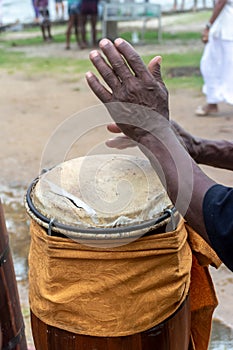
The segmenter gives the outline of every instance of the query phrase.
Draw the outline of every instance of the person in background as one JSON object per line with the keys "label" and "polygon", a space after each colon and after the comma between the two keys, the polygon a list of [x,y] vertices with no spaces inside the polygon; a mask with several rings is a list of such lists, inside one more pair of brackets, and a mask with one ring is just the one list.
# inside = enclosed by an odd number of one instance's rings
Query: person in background
{"label": "person in background", "polygon": [[[156,55],[150,62],[147,69],[140,57],[131,45],[119,37],[113,43],[107,39],[100,40],[99,46],[107,59],[106,61],[99,51],[95,50],[90,53],[90,59],[107,85],[103,85],[97,77],[91,72],[86,73],[87,82],[94,93],[106,106],[117,127],[128,137],[134,141],[149,160],[157,173],[173,204],[190,225],[216,252],[224,264],[233,272],[233,187],[229,187],[218,184],[201,170],[195,161],[181,144],[173,129],[172,124],[169,120],[168,91],[161,77],[160,69],[161,57]],[[211,159],[221,163],[221,158],[225,160],[222,166],[226,164],[233,164],[233,143],[228,142],[216,144],[206,141],[203,146],[200,144],[200,157],[206,153],[205,159]]]}
{"label": "person in background", "polygon": [[[36,0],[35,3],[39,11],[40,17],[40,22],[42,34],[44,41],[49,41],[53,39],[51,33],[51,25],[49,12],[48,7],[48,0]],[[47,31],[47,36],[46,34]]]}
{"label": "person in background", "polygon": [[32,0],[32,3],[35,15],[34,22],[38,23],[39,19],[39,13],[38,9],[36,5],[36,0]]}
{"label": "person in background", "polygon": [[206,95],[206,104],[197,108],[195,112],[197,116],[204,116],[218,113],[218,103],[223,102],[233,104],[233,84],[232,86],[233,77],[233,0],[218,0],[214,8],[212,15],[203,32],[202,39],[205,44],[204,52],[201,60],[200,67],[204,82],[203,91]]}
{"label": "person in background", "polygon": [[[194,0],[193,3],[193,11],[196,11],[197,7],[198,0]],[[175,10],[176,12],[177,8],[177,0],[174,0],[173,6],[173,10]],[[184,10],[185,6],[185,0],[181,0],[181,10]],[[206,0],[202,0],[203,8],[206,8]],[[213,7],[214,5],[214,0],[213,1]]]}
{"label": "person in background", "polygon": [[80,47],[83,49],[87,47],[87,37],[86,28],[88,17],[90,18],[91,28],[91,32],[92,46],[96,46],[97,44],[97,40],[96,27],[98,15],[98,0],[82,0],[81,3],[81,14],[80,21],[81,31],[81,35],[82,41]]}
{"label": "person in background", "polygon": [[70,38],[73,26],[75,29],[75,34],[76,40],[78,45],[80,45],[79,36],[80,14],[80,0],[68,0],[68,11],[69,17],[67,30],[66,35],[66,50],[69,50],[70,48]]}
{"label": "person in background", "polygon": [[55,0],[55,4],[56,18],[59,19],[59,10],[61,10],[61,19],[64,19],[64,5],[63,0]]}
{"label": "person in background", "polygon": [[[179,8],[177,8],[178,3],[177,5],[177,0],[174,0],[173,6],[173,10],[175,11]],[[186,0],[182,0],[181,3],[180,9],[183,10],[184,9],[185,1]]]}

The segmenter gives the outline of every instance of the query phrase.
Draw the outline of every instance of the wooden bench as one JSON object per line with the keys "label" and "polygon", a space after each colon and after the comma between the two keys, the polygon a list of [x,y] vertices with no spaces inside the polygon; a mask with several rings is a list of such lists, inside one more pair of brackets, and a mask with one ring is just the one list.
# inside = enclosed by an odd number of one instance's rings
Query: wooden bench
{"label": "wooden bench", "polygon": [[144,40],[145,31],[146,29],[146,25],[149,20],[156,19],[158,20],[158,40],[160,41],[162,37],[161,14],[161,5],[157,4],[147,3],[123,2],[125,3],[103,3],[102,30],[102,36],[105,37],[107,36],[107,23],[112,22],[123,22],[127,21],[129,22],[138,21],[142,22],[142,28],[141,30],[142,40]]}

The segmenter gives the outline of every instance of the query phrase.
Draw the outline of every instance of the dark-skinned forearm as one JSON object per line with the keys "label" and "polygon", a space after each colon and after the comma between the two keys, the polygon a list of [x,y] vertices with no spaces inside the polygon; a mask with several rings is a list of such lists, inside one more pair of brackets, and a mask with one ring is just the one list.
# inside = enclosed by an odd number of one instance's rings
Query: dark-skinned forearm
{"label": "dark-skinned forearm", "polygon": [[200,139],[196,143],[197,154],[195,160],[197,163],[211,166],[224,169],[233,170],[233,142],[222,140],[217,141],[211,140]]}
{"label": "dark-skinned forearm", "polygon": [[216,19],[219,15],[222,10],[227,2],[227,0],[218,0],[215,5],[214,8],[212,15],[209,21],[210,24],[212,25]]}
{"label": "dark-skinned forearm", "polygon": [[[147,156],[167,191],[169,197],[178,210],[185,218],[192,227],[209,243],[210,243],[206,232],[202,210],[203,199],[208,189],[216,183],[202,172],[198,166],[180,144],[172,130],[166,129],[168,130],[163,130],[163,135],[158,138],[148,133],[140,140],[139,146],[143,153]],[[166,143],[161,141],[166,139]]]}

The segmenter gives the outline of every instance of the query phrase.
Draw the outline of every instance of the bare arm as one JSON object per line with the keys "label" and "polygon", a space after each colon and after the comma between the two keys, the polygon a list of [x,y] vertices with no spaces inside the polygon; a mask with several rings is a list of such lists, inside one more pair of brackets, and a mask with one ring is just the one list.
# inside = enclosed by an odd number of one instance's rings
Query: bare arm
{"label": "bare arm", "polygon": [[[183,146],[187,150],[190,155],[197,163],[230,170],[233,170],[233,142],[228,141],[224,140],[211,140],[203,139],[193,136],[185,130],[177,123],[171,119],[172,129],[175,131],[176,135]],[[123,149],[137,146],[137,143],[128,137],[129,136],[121,135],[106,141],[107,146],[112,148]],[[108,130],[113,133],[118,134],[122,132],[116,124],[112,123],[107,126]]]}
{"label": "bare arm", "polygon": [[226,141],[222,140],[217,141],[209,140],[201,140],[200,143],[200,151],[199,153],[196,161],[201,164],[204,164],[209,165],[215,167],[231,170],[233,170],[233,142]]}
{"label": "bare arm", "polygon": [[224,140],[212,140],[204,139],[193,136],[186,131],[182,128],[176,122],[172,121],[172,126],[181,142],[184,144],[192,158],[198,163],[224,169],[233,170],[233,142],[228,141]]}
{"label": "bare arm", "polygon": [[[113,119],[125,135],[137,142],[142,152],[146,155],[157,172],[160,179],[166,189],[171,200],[176,207],[187,220],[202,236],[205,240],[209,242],[205,227],[202,211],[202,203],[207,190],[216,183],[203,173],[180,143],[174,132],[168,119],[168,97],[161,79],[158,60],[154,59],[150,62],[148,71],[138,55],[130,44],[121,39],[117,39],[114,44],[105,39],[100,42],[100,47],[110,62],[111,68],[98,51],[91,52],[90,59],[101,75],[111,90],[104,87],[93,73],[88,72],[86,76],[88,84],[100,100],[105,103]],[[127,61],[131,69],[126,65]]]}
{"label": "bare arm", "polygon": [[210,24],[212,25],[216,19],[219,15],[222,10],[226,4],[227,2],[227,0],[218,0],[215,5],[213,11],[213,12],[209,21]]}
{"label": "bare arm", "polygon": [[218,0],[215,5],[213,11],[213,12],[208,23],[207,23],[205,28],[202,34],[202,41],[205,43],[209,42],[208,41],[208,37],[210,28],[216,19],[219,15],[226,4],[227,2],[227,0]]}

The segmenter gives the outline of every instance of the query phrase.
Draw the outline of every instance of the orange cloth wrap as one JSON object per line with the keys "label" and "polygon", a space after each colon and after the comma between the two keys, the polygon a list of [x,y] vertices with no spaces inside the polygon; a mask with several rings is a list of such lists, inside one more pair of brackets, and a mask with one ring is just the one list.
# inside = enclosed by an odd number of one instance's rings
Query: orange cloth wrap
{"label": "orange cloth wrap", "polygon": [[105,249],[95,248],[67,239],[48,236],[42,227],[32,221],[31,226],[31,245],[29,257],[30,306],[34,314],[45,323],[74,333],[105,337],[110,336],[121,336],[133,334],[144,331],[162,322],[174,313],[185,299],[189,291],[192,260],[192,254],[187,239],[187,231],[182,220],[175,231],[143,237],[126,245]]}
{"label": "orange cloth wrap", "polygon": [[217,268],[220,266],[221,262],[217,255],[212,249],[190,226],[186,225],[186,228],[188,232],[188,240],[193,253],[193,259],[191,273],[190,298],[191,314],[191,325],[192,345],[189,350],[207,350],[210,337],[213,312],[218,303],[211,277],[208,268],[210,264]]}

